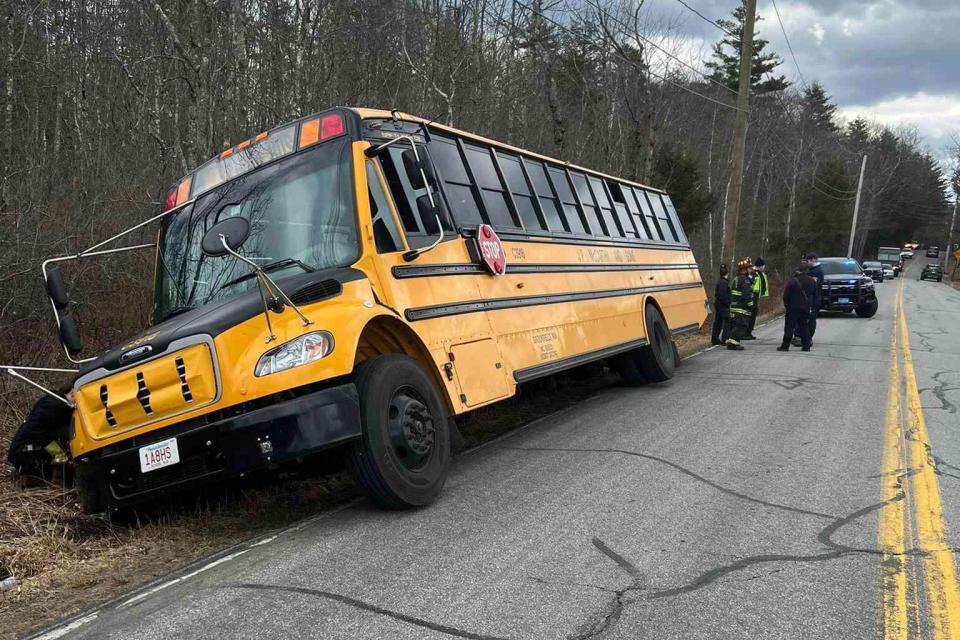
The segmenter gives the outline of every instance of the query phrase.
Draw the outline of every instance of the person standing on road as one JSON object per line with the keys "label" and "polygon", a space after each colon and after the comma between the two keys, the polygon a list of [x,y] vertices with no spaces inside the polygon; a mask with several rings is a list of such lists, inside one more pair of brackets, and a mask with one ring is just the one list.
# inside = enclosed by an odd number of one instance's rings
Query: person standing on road
{"label": "person standing on road", "polygon": [[757,257],[753,264],[753,279],[752,288],[754,296],[754,304],[749,322],[748,334],[743,338],[746,340],[755,340],[754,330],[762,299],[769,296],[769,291],[768,278],[765,273],[765,260],[761,257]]}
{"label": "person standing on road", "polygon": [[[820,308],[822,295],[822,287],[824,280],[824,273],[817,254],[812,251],[803,256],[802,263],[808,267],[808,275],[816,281],[816,287],[814,299],[811,302],[809,322],[809,332],[811,344],[816,330],[818,313]],[[798,333],[793,340],[794,346],[800,346],[803,342]]]}
{"label": "person standing on road", "polygon": [[776,350],[781,351],[789,351],[792,336],[799,335],[803,351],[810,351],[810,336],[809,329],[812,301],[816,296],[817,287],[816,280],[809,275],[807,267],[803,266],[788,280],[784,287],[782,298],[785,309],[784,332],[782,343]]}
{"label": "person standing on road", "polygon": [[738,275],[731,290],[731,310],[729,335],[725,342],[728,350],[741,350],[745,348],[739,343],[747,334],[749,330],[749,320],[754,304],[752,280],[749,273],[753,262],[747,257],[737,261]]}
{"label": "person standing on road", "polygon": [[719,278],[716,284],[714,299],[715,314],[712,332],[712,338],[711,343],[714,345],[720,345],[724,343],[729,336],[729,330],[731,299],[731,291],[728,276],[728,269],[726,264],[721,264]]}

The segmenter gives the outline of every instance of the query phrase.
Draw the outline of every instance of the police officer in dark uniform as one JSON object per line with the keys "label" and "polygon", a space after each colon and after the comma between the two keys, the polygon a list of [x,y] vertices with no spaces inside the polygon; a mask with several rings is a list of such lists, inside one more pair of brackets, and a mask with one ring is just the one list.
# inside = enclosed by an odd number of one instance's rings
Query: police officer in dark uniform
{"label": "police officer in dark uniform", "polygon": [[784,334],[781,346],[776,349],[780,351],[788,351],[791,343],[791,337],[796,334],[800,338],[803,351],[810,351],[810,344],[809,323],[812,303],[817,297],[817,281],[809,275],[807,267],[802,266],[785,284],[782,297],[785,310]]}
{"label": "police officer in dark uniform", "polygon": [[[811,343],[817,327],[817,319],[822,300],[822,288],[824,280],[824,273],[817,254],[813,252],[809,252],[802,257],[802,266],[808,267],[808,275],[816,281],[816,289],[814,298],[811,302],[809,321],[809,331]],[[800,346],[802,342],[802,338],[798,334],[793,337],[793,346]]]}
{"label": "police officer in dark uniform", "polygon": [[729,329],[731,298],[731,293],[730,284],[728,278],[728,270],[726,264],[721,264],[719,278],[716,284],[714,299],[715,314],[712,332],[712,337],[711,344],[716,345],[723,344],[729,334]]}

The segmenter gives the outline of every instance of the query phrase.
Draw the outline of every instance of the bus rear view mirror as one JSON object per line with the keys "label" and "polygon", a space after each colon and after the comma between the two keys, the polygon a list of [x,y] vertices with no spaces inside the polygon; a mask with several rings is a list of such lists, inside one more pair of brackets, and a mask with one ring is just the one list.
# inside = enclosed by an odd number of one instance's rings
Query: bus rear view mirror
{"label": "bus rear view mirror", "polygon": [[423,189],[429,184],[432,188],[436,183],[435,177],[432,171],[432,167],[428,163],[418,160],[416,155],[412,149],[406,149],[401,155],[405,171],[411,186],[415,190]]}
{"label": "bus rear view mirror", "polygon": [[51,267],[47,272],[46,277],[46,288],[47,294],[59,312],[67,308],[70,302],[65,282],[59,269],[55,267]]}
{"label": "bus rear view mirror", "polygon": [[249,236],[250,230],[249,222],[244,218],[240,217],[230,217],[217,223],[206,232],[202,239],[201,247],[204,254],[211,257],[221,257],[239,249],[245,242]]}
{"label": "bus rear view mirror", "polygon": [[80,335],[79,329],[77,324],[73,317],[69,316],[65,316],[60,319],[59,334],[61,342],[71,356],[75,356],[81,352],[83,348],[83,344]]}

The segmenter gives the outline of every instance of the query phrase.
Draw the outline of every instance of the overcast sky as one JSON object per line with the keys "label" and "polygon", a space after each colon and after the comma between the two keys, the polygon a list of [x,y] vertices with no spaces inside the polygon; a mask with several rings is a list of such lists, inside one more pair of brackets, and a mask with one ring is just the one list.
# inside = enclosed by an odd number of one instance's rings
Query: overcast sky
{"label": "overcast sky", "polygon": [[[843,116],[851,119],[858,115],[893,126],[915,125],[932,155],[946,160],[952,137],[960,137],[960,0],[777,0],[777,6],[806,82],[819,81],[833,98]],[[691,60],[724,34],[685,8],[678,0],[646,0],[643,10],[649,18],[671,24],[673,36],[687,41],[686,59]],[[759,33],[783,59],[782,73],[799,84],[798,73],[785,42],[771,0],[758,0]],[[710,19],[728,17],[738,0],[684,0]]]}

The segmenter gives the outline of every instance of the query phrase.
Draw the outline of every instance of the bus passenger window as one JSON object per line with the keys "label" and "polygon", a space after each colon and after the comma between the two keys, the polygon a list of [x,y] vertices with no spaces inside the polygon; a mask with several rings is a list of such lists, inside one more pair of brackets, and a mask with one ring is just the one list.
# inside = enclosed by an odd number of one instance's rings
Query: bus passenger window
{"label": "bus passenger window", "polygon": [[655,213],[660,228],[663,232],[664,238],[667,242],[677,242],[679,239],[665,208],[659,194],[652,192],[648,192],[647,195]]}
{"label": "bus passenger window", "polygon": [[489,150],[471,145],[464,145],[466,156],[480,191],[489,224],[495,227],[518,227],[510,212],[504,192],[504,188],[496,171]]}
{"label": "bus passenger window", "polygon": [[638,238],[639,236],[633,222],[633,218],[629,213],[624,195],[620,185],[607,179],[604,183],[613,202],[617,218],[626,236],[630,238]]}
{"label": "bus passenger window", "polygon": [[455,141],[434,135],[429,146],[429,150],[442,181],[445,194],[453,217],[458,225],[478,225],[484,222],[479,209],[474,191],[459,150]]}
{"label": "bus passenger window", "polygon": [[403,244],[378,174],[372,162],[366,162],[366,168],[371,214],[375,243],[378,253],[387,253],[401,251],[403,248]]}
{"label": "bus passenger window", "polygon": [[619,188],[625,200],[627,209],[636,229],[640,239],[650,239],[650,234],[638,205],[632,187],[625,185],[617,185]]}
{"label": "bus passenger window", "polygon": [[569,230],[562,220],[561,205],[555,196],[544,166],[541,162],[532,161],[527,159],[522,160],[528,171],[533,187],[541,206],[549,230],[556,232]]}
{"label": "bus passenger window", "polygon": [[605,227],[608,231],[608,235],[624,237],[623,230],[619,228],[619,222],[614,219],[613,209],[611,204],[600,180],[591,176],[588,180],[595,200],[599,204],[601,217]]}
{"label": "bus passenger window", "polygon": [[571,171],[569,172],[584,212],[587,224],[591,229],[591,233],[598,236],[603,235],[610,235],[599,213],[584,175]]}
{"label": "bus passenger window", "polygon": [[639,188],[634,188],[635,195],[643,215],[643,219],[650,235],[651,239],[662,241],[666,239],[654,214],[651,206],[647,199],[647,195],[645,191]]}
{"label": "bus passenger window", "polygon": [[554,167],[550,166],[548,170],[553,185],[563,206],[563,214],[566,222],[565,226],[573,233],[582,234],[586,232],[577,204],[576,200],[573,194],[564,169]]}
{"label": "bus passenger window", "polygon": [[545,228],[537,215],[536,207],[519,158],[506,153],[498,152],[497,157],[506,183],[512,194],[520,217],[525,229],[532,230],[541,230]]}
{"label": "bus passenger window", "polygon": [[677,212],[669,196],[663,194],[661,197],[669,215],[669,220],[671,223],[671,227],[677,238],[678,242],[686,243],[687,239],[683,230],[682,225]]}

